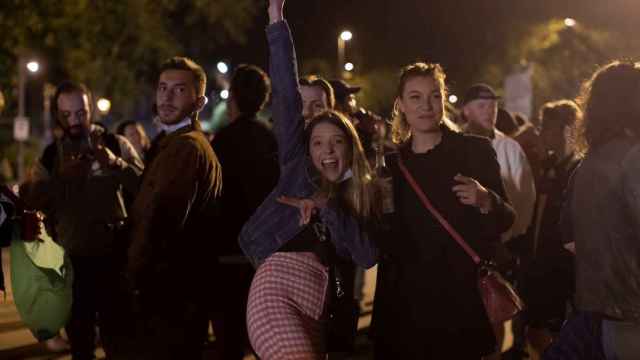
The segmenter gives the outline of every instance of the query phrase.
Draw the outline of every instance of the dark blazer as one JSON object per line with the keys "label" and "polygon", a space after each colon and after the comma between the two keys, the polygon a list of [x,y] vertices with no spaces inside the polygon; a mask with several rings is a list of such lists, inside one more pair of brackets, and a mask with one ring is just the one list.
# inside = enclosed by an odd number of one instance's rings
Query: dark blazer
{"label": "dark blazer", "polygon": [[276,185],[279,177],[279,167],[277,157],[277,142],[272,132],[267,125],[256,120],[255,116],[241,116],[216,134],[211,144],[218,158],[223,169],[223,179],[224,187],[220,198],[221,206],[224,210],[220,215],[220,223],[225,225],[218,229],[217,233],[219,250],[219,255],[242,255],[238,242],[238,236],[242,227]]}
{"label": "dark blazer", "polygon": [[131,224],[131,244],[128,255],[128,275],[134,286],[140,289],[161,287],[169,283],[178,292],[182,290],[193,290],[179,296],[188,296],[206,290],[205,280],[211,275],[210,264],[216,255],[213,251],[215,242],[216,220],[218,205],[217,201],[221,188],[221,167],[209,143],[202,132],[191,126],[186,126],[162,138],[154,147],[153,158],[150,159],[143,176],[139,192],[132,205]]}

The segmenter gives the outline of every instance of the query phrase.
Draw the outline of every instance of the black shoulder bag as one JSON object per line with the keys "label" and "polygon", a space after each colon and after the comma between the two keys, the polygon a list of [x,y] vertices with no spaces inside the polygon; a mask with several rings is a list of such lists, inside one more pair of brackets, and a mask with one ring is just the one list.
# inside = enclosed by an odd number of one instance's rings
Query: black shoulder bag
{"label": "black shoulder bag", "polygon": [[328,353],[349,353],[354,351],[355,342],[359,313],[359,308],[356,300],[347,295],[351,292],[345,290],[345,283],[342,272],[340,271],[339,260],[334,247],[329,240],[329,233],[325,225],[321,222],[313,223],[313,228],[321,244],[319,253],[321,259],[329,268],[329,285],[327,321],[325,329],[326,335],[326,349]]}

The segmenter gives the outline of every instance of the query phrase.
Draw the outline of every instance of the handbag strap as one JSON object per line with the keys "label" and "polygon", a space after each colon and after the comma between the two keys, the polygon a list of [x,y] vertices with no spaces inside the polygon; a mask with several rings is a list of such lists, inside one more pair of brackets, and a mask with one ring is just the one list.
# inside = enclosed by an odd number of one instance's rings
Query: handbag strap
{"label": "handbag strap", "polygon": [[481,260],[480,256],[467,244],[463,238],[449,223],[432,204],[404,164],[401,156],[398,156],[398,164],[400,169],[408,183],[410,184],[417,196],[425,207],[438,221],[453,238],[473,260],[476,264],[480,264]]}

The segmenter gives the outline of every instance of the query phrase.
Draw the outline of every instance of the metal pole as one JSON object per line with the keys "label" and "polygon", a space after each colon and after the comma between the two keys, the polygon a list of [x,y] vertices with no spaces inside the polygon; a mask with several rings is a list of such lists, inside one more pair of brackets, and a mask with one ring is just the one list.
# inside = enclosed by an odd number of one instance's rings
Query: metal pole
{"label": "metal pole", "polygon": [[55,87],[47,82],[44,86],[44,97],[43,120],[43,125],[44,129],[43,138],[44,139],[43,144],[49,144],[53,140],[52,131],[52,122],[50,110],[51,108],[51,99],[55,92]]}
{"label": "metal pole", "polygon": [[345,58],[345,42],[339,34],[338,39],[338,55],[337,74],[337,78],[342,79],[343,77],[343,69]]}
{"label": "metal pole", "polygon": [[[21,119],[25,117],[25,107],[26,85],[25,60],[21,54],[18,61],[19,73],[19,101],[18,115]],[[17,161],[18,181],[22,182],[24,178],[24,145],[22,141],[18,141],[17,156]]]}

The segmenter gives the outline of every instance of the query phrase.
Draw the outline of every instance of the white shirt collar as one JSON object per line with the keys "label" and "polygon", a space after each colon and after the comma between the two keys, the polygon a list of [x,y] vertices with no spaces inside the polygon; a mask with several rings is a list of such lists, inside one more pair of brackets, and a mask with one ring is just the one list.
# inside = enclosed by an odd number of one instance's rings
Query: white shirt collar
{"label": "white shirt collar", "polygon": [[158,120],[156,121],[161,132],[162,131],[163,131],[167,134],[173,133],[174,132],[186,126],[190,126],[192,122],[191,118],[187,117],[181,121],[175,124],[169,125],[164,124]]}

